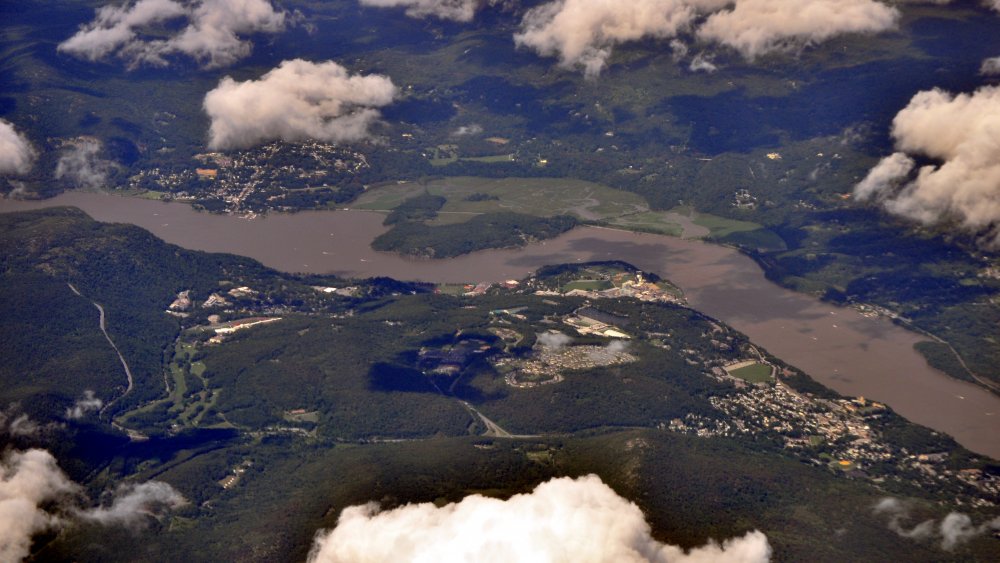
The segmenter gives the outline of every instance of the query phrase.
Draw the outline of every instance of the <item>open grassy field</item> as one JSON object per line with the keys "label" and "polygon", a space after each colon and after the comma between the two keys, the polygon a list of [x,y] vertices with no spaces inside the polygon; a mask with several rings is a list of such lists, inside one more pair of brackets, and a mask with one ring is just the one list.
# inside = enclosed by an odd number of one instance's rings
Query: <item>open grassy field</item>
{"label": "open grassy field", "polygon": [[749,233],[762,230],[762,226],[756,223],[731,219],[695,211],[688,207],[678,207],[668,211],[652,211],[641,196],[587,181],[556,178],[506,178],[456,177],[428,181],[385,184],[371,188],[356,200],[353,207],[359,209],[387,211],[394,209],[404,201],[424,193],[444,197],[447,201],[430,224],[437,226],[464,223],[478,214],[503,211],[509,211],[538,216],[572,215],[582,220],[601,221],[611,226],[628,230],[691,238],[721,238],[736,233]]}
{"label": "open grassy field", "polygon": [[[203,377],[207,366],[201,361],[190,362],[195,349],[192,344],[180,342],[176,344],[174,360],[169,364],[169,375],[172,383],[168,397],[148,403],[122,415],[119,419],[127,423],[134,422],[135,418],[150,414],[162,409],[166,409],[175,415],[178,424],[185,426],[199,426],[208,410],[215,405],[219,394],[219,390],[210,390],[206,388],[206,382]],[[192,394],[188,378],[185,373],[185,366],[190,376],[199,381],[203,389]]]}
{"label": "open grassy field", "polygon": [[474,212],[438,212],[437,216],[427,222],[428,225],[434,226],[438,226],[462,223],[468,222],[471,218],[481,214]]}
{"label": "open grassy field", "polygon": [[719,238],[724,237],[735,232],[745,232],[754,231],[762,228],[762,225],[756,223],[731,219],[704,213],[695,213],[693,219],[694,224],[709,229],[711,238]]}
{"label": "open grassy field", "polygon": [[500,153],[491,155],[477,156],[462,156],[457,145],[440,145],[435,147],[430,147],[426,149],[426,155],[430,164],[436,167],[445,166],[452,163],[460,161],[465,161],[487,163],[493,163],[512,162],[515,158],[514,154],[510,153]]}
{"label": "open grassy field", "polygon": [[757,383],[771,381],[772,366],[764,363],[756,362],[749,365],[741,367],[731,370],[727,370],[731,376],[746,380],[751,383]]}
{"label": "open grassy field", "polygon": [[611,282],[604,280],[577,280],[565,284],[562,289],[564,291],[570,291],[576,289],[587,291],[598,291],[611,288],[612,286]]}
{"label": "open grassy field", "polygon": [[660,234],[671,236],[683,236],[686,229],[678,222],[673,221],[671,216],[667,213],[654,211],[647,211],[639,213],[613,218],[609,223],[612,226],[623,228],[623,229]]}
{"label": "open grassy field", "polygon": [[469,291],[472,288],[467,287],[463,284],[440,284],[435,287],[435,291],[440,294],[456,296],[460,296]]}
{"label": "open grassy field", "polygon": [[472,161],[472,162],[495,163],[510,162],[514,160],[514,154],[505,153],[501,154],[473,157],[460,157],[460,160]]}
{"label": "open grassy field", "polygon": [[[441,216],[453,213],[482,213],[508,211],[540,216],[573,215],[584,220],[603,220],[648,210],[648,205],[642,197],[595,183],[570,179],[534,178],[510,178],[498,179],[467,177],[458,177],[430,181],[426,184],[416,183],[390,184],[373,188],[358,198],[353,207],[358,209],[385,210],[393,209],[403,201],[424,192],[445,197],[448,201],[441,210]],[[468,200],[475,194],[484,194],[492,198],[478,201]]]}
{"label": "open grassy field", "polygon": [[156,201],[163,200],[165,196],[170,195],[166,192],[151,190],[135,190],[134,197],[138,197],[143,199],[156,200]]}
{"label": "open grassy field", "polygon": [[615,217],[608,221],[610,225],[632,230],[693,238],[721,238],[736,232],[747,232],[759,230],[763,227],[756,223],[731,219],[710,214],[697,212],[688,207],[677,207],[667,211],[648,211]]}

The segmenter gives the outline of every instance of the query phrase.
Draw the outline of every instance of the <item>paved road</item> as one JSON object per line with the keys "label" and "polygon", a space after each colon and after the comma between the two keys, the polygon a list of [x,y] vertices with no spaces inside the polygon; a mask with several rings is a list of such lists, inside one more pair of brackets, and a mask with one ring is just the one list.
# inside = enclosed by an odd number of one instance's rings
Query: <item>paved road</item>
{"label": "paved road", "polygon": [[512,434],[501,427],[477,410],[472,405],[465,401],[460,401],[469,411],[480,418],[488,430],[483,435],[501,438],[537,438],[542,435],[522,435]]}
{"label": "paved road", "polygon": [[[127,395],[133,390],[134,384],[134,379],[130,368],[125,358],[117,346],[111,338],[106,328],[106,316],[103,306],[94,301],[90,302],[99,310],[99,327],[108,342],[117,355],[124,369],[127,379],[127,387],[123,394],[109,402],[101,409],[100,414],[102,417],[109,407]],[[142,434],[126,428],[112,421],[112,426],[119,430],[127,433],[133,439],[140,439],[145,437]],[[78,289],[70,283],[66,283],[75,295],[86,298]]]}

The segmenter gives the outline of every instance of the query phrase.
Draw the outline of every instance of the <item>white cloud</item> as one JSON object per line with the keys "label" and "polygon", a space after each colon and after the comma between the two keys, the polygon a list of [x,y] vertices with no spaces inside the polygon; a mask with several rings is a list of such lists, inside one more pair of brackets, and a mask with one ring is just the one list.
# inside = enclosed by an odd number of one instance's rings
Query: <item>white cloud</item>
{"label": "white cloud", "polygon": [[[562,66],[569,68],[582,68],[587,76],[594,77],[602,71],[615,45],[644,39],[671,39],[673,53],[686,53],[687,47],[675,37],[691,32],[704,42],[733,47],[749,60],[769,52],[789,50],[824,41],[845,33],[875,33],[893,28],[899,16],[899,11],[875,0],[634,0],[627,2],[610,2],[606,0],[556,0],[531,9],[525,15],[514,41],[519,45],[530,48],[543,56],[557,56]],[[698,65],[701,70],[709,70],[706,65]]]}
{"label": "white cloud", "polygon": [[897,152],[881,160],[855,188],[854,195],[860,200],[866,200],[893,187],[908,176],[916,165],[915,161],[904,153]]}
{"label": "white cloud", "polygon": [[622,340],[612,340],[606,347],[608,351],[616,353],[623,353],[627,351],[630,347],[630,343],[626,341]]}
{"label": "white cloud", "polygon": [[468,22],[474,19],[476,13],[481,7],[486,6],[508,12],[512,11],[518,7],[520,0],[360,0],[361,5],[382,8],[390,8],[403,7],[407,16],[420,19],[430,17],[461,22]]}
{"label": "white cloud", "polygon": [[66,149],[58,161],[54,175],[56,179],[64,179],[75,187],[82,187],[91,189],[105,187],[109,175],[116,165],[112,162],[98,157],[103,146],[99,140],[91,137],[80,137],[69,142]]}
{"label": "white cloud", "polygon": [[996,57],[988,58],[983,61],[980,68],[980,74],[988,76],[1000,76],[1000,56]]}
{"label": "white cloud", "polygon": [[605,363],[606,353],[617,354],[623,354],[627,353],[630,347],[630,343],[628,341],[615,339],[609,342],[603,351],[595,350],[588,352],[588,356],[598,363]]}
{"label": "white cloud", "polygon": [[359,563],[383,561],[480,561],[485,563],[518,561],[600,563],[662,562],[681,563],[751,563],[769,561],[771,550],[765,535],[757,530],[719,544],[714,542],[686,552],[678,547],[660,543],[651,537],[649,525],[636,505],[619,496],[594,475],[576,479],[558,477],[540,485],[532,492],[501,500],[475,495],[439,508],[430,503],[410,505],[383,512],[374,504],[345,508],[335,529],[318,533],[309,558],[310,563]]}
{"label": "white cloud", "polygon": [[9,420],[6,430],[11,436],[20,437],[35,437],[45,430],[46,428],[32,420],[27,414],[21,414]]}
{"label": "white cloud", "polygon": [[951,512],[940,523],[939,530],[942,537],[941,548],[949,551],[962,544],[978,536],[993,530],[1000,530],[1000,517],[994,519],[978,526],[973,525],[972,520],[969,516],[961,513]]}
{"label": "white cloud", "polygon": [[41,424],[31,419],[29,415],[22,412],[20,405],[17,403],[11,403],[5,408],[0,410],[0,435],[6,434],[12,437],[25,438],[37,438],[45,434],[51,433],[64,427],[62,424],[54,422]]}
{"label": "white cloud", "polygon": [[[977,236],[988,246],[1000,246],[1000,136],[1000,86],[982,87],[971,94],[953,94],[936,89],[918,93],[894,119],[892,131],[898,152],[875,167],[866,179],[855,188],[855,193],[861,200],[874,198],[891,213],[928,225],[947,225]],[[918,167],[914,176],[908,169],[916,166],[910,159],[913,155],[939,162]]]}
{"label": "white cloud", "polygon": [[768,53],[796,49],[806,45],[817,43],[848,33],[875,33],[894,28],[900,13],[896,9],[872,0],[737,0],[731,8],[712,14],[697,32],[699,39],[731,47],[737,50],[748,60]]}
{"label": "white cloud", "polygon": [[697,72],[701,71],[709,73],[717,72],[718,68],[712,61],[713,57],[704,53],[699,53],[694,57],[689,65],[689,70],[693,72]]}
{"label": "white cloud", "polygon": [[478,135],[482,133],[483,129],[480,125],[473,123],[474,124],[460,126],[454,130],[451,134],[451,136],[458,137]]}
{"label": "white cloud", "polygon": [[902,537],[921,540],[926,539],[934,535],[934,520],[928,520],[920,523],[910,529],[904,528],[903,523],[909,516],[909,510],[906,505],[897,499],[888,497],[880,500],[875,506],[873,510],[876,515],[887,515],[889,519],[887,524],[888,528]]}
{"label": "white cloud", "polygon": [[529,10],[522,19],[520,31],[515,34],[516,45],[531,48],[543,56],[558,56],[561,66],[569,68],[582,68],[587,76],[594,77],[602,71],[615,45],[646,38],[663,39],[672,38],[689,29],[698,14],[721,8],[727,4],[728,0],[634,0],[626,2],[610,2],[606,0],[557,0]]}
{"label": "white cloud", "polygon": [[187,504],[187,500],[167,483],[155,481],[134,485],[124,485],[119,488],[111,505],[77,512],[81,517],[107,525],[119,525],[127,527],[141,527],[149,517],[157,518],[165,511],[182,507]]}
{"label": "white cloud", "polygon": [[19,561],[28,555],[33,535],[59,525],[61,521],[59,517],[43,509],[42,505],[77,492],[78,487],[63,474],[53,457],[46,450],[32,449],[22,452],[12,451],[5,454],[0,461],[0,561],[9,562]]}
{"label": "white cloud", "polygon": [[59,45],[57,49],[91,60],[98,60],[116,50],[138,41],[135,29],[186,15],[187,11],[186,7],[173,0],[140,0],[133,5],[125,4],[120,6],[108,5],[99,8],[93,21],[81,27],[80,31]]}
{"label": "white cloud", "polygon": [[[145,64],[160,66],[167,65],[167,57],[174,54],[183,54],[193,58],[206,67],[216,67],[228,65],[248,55],[253,43],[241,37],[255,33],[277,33],[284,30],[289,19],[287,12],[275,10],[269,0],[204,0],[181,2],[174,0],[140,0],[118,6],[108,5],[98,9],[94,20],[82,26],[77,33],[59,45],[58,50],[93,61],[100,60],[112,54],[125,59],[131,68]],[[188,24],[165,39],[149,37],[143,33],[150,31],[152,26],[183,17]]]}
{"label": "white cloud", "polygon": [[31,169],[36,153],[30,142],[14,128],[10,122],[0,119],[0,175],[13,174],[25,174]]}
{"label": "white cloud", "polygon": [[191,56],[208,67],[226,66],[248,55],[252,48],[251,42],[241,39],[240,36],[255,33],[277,33],[284,30],[286,22],[286,12],[276,12],[268,0],[205,0],[194,10],[190,25],[166,43],[166,52],[177,51]]}
{"label": "white cloud", "polygon": [[418,18],[424,18],[429,16],[463,22],[470,22],[474,17],[480,0],[361,0],[362,5],[381,8],[398,7],[405,7],[407,16]]}
{"label": "white cloud", "polygon": [[153,481],[141,484],[120,487],[110,507],[81,508],[82,489],[62,472],[55,459],[47,450],[30,449],[25,451],[8,451],[0,459],[0,562],[18,562],[29,555],[32,535],[60,527],[78,518],[106,525],[117,525],[138,528],[150,517],[159,517],[164,511],[182,506],[188,502],[167,483]]}
{"label": "white cloud", "polygon": [[257,80],[238,82],[227,76],[204,98],[204,108],[211,120],[209,146],[214,149],[246,147],[268,140],[281,139],[288,141],[315,139],[337,142],[357,141],[368,136],[369,127],[380,115],[376,108],[390,104],[398,91],[389,78],[381,75],[352,75],[343,67],[333,62],[315,63],[297,59],[283,62]]}
{"label": "white cloud", "polygon": [[875,514],[885,515],[889,516],[888,528],[902,537],[918,540],[940,539],[940,547],[948,552],[976,537],[994,530],[1000,530],[1000,516],[976,526],[968,515],[956,512],[951,512],[939,522],[932,519],[924,521],[908,529],[902,523],[910,517],[910,510],[907,504],[895,498],[888,497],[880,500],[874,507]]}
{"label": "white cloud", "polygon": [[537,335],[537,343],[544,347],[558,350],[570,344],[573,340],[570,336],[558,331],[547,331]]}
{"label": "white cloud", "polygon": [[678,39],[673,39],[668,43],[672,53],[672,58],[674,62],[680,62],[689,53],[689,48],[686,43]]}
{"label": "white cloud", "polygon": [[87,412],[98,411],[103,405],[103,401],[95,395],[94,391],[90,390],[85,390],[83,396],[77,400],[73,407],[67,408],[64,416],[69,419],[81,419]]}

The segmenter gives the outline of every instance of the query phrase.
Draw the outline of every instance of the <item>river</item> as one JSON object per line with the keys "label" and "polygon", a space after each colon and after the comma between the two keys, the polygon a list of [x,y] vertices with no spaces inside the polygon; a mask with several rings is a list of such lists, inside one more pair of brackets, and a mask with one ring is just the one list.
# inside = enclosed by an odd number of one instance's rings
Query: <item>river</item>
{"label": "river", "polygon": [[330,273],[356,277],[387,276],[404,280],[435,282],[478,282],[521,278],[544,264],[620,259],[671,280],[683,290],[691,306],[736,328],[775,355],[810,374],[815,379],[840,393],[884,402],[910,420],[947,433],[969,449],[1000,460],[1000,398],[977,386],[953,379],[930,367],[912,346],[925,338],[882,319],[866,318],[852,309],[836,307],[770,283],[753,260],[732,249],[695,240],[590,227],[575,229],[557,238],[514,250],[490,250],[445,260],[421,260],[372,251],[370,241],[384,230],[381,214],[359,211],[313,211],[294,214],[275,213],[253,219],[199,213],[187,205],[92,193],[72,192],[41,202],[0,201],[0,212],[64,205],[77,206],[99,221],[129,223],[145,228],[164,240],[190,249],[231,253],[250,257],[276,269],[293,272]]}

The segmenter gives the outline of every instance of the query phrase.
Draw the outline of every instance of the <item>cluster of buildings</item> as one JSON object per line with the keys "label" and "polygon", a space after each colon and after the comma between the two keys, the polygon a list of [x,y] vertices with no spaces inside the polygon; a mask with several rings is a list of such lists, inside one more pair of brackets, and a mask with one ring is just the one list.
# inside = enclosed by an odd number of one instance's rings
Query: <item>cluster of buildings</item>
{"label": "cluster of buildings", "polygon": [[[237,286],[224,291],[213,292],[200,302],[200,298],[196,300],[190,289],[179,292],[167,308],[166,313],[179,318],[189,318],[193,313],[213,311],[207,318],[209,324],[201,326],[215,334],[208,340],[208,344],[218,344],[224,341],[227,336],[240,330],[280,320],[282,308],[268,305],[259,291],[247,286]],[[338,295],[351,295],[357,288],[351,287],[338,289],[333,292]],[[251,315],[225,322],[220,322],[223,314],[228,316]]]}
{"label": "cluster of buildings", "polygon": [[508,290],[515,290],[520,286],[520,282],[512,279],[498,283],[488,282],[480,282],[476,284],[466,284],[463,288],[463,296],[470,297],[475,297],[485,295],[490,288],[499,287]]}
{"label": "cluster of buildings", "polygon": [[340,288],[319,286],[312,286],[313,289],[321,293],[328,295],[336,295],[346,297],[355,297],[360,293],[360,288],[356,286],[349,286]]}
{"label": "cluster of buildings", "polygon": [[[208,309],[229,307],[233,304],[221,293],[211,293],[203,303],[196,304],[192,297],[190,290],[185,290],[178,293],[166,310],[167,313],[178,317],[187,317],[193,309],[197,306],[203,309]],[[225,292],[230,298],[241,299],[255,296],[258,292],[248,287],[236,287]]]}
{"label": "cluster of buildings", "polygon": [[[952,493],[957,502],[976,507],[993,507],[1000,503],[1000,477],[966,463],[957,463],[948,452],[912,452],[885,439],[881,432],[888,410],[885,405],[861,397],[850,399],[828,399],[797,392],[780,380],[791,372],[778,372],[769,381],[754,383],[737,379],[728,373],[746,364],[767,363],[760,352],[750,344],[739,345],[724,327],[714,324],[701,335],[712,346],[678,349],[690,365],[699,365],[707,376],[734,383],[732,390],[708,398],[717,415],[690,413],[659,425],[663,430],[705,437],[757,436],[782,446],[790,455],[850,477],[881,482],[890,479]],[[520,326],[529,321],[526,307],[490,310],[490,331],[507,346],[491,345],[489,337],[457,334],[451,342],[419,349],[417,367],[428,374],[455,376],[477,361],[486,361],[503,376],[507,385],[524,389],[563,382],[566,372],[627,364],[639,360],[629,349],[629,334],[630,320],[585,306],[565,316],[545,318],[542,322],[555,326],[560,322],[583,334],[614,338],[609,345],[572,345],[572,338],[563,333],[540,334],[531,351],[511,352],[524,338]],[[190,291],[179,292],[167,311],[179,315],[198,307],[207,308],[258,294],[253,288],[232,286],[228,291],[211,294],[202,304],[196,303]],[[210,342],[220,342],[231,333],[282,319],[276,316],[255,316],[208,326],[215,333]],[[639,275],[616,274],[607,280],[616,284],[615,290],[645,291],[649,284]],[[644,333],[650,343],[671,350],[670,333]],[[359,288],[312,287],[315,292],[340,296],[354,295]],[[269,432],[308,434],[307,429],[268,428]],[[757,358],[740,363],[731,361],[736,346],[741,349],[740,356]],[[481,284],[467,288],[468,292],[485,293],[492,284]],[[237,473],[224,479],[226,489],[236,484],[239,477]],[[520,288],[518,282],[510,281],[508,289]],[[291,411],[296,416],[308,413]]]}
{"label": "cluster of buildings", "polygon": [[421,348],[418,353],[418,367],[427,372],[445,375],[456,375],[476,357],[482,355],[491,350],[491,346],[483,340],[471,338],[472,339],[463,339],[454,344],[450,344],[437,348]]}
{"label": "cluster of buildings", "polygon": [[596,335],[610,338],[629,339],[632,337],[613,324],[616,319],[608,319],[609,315],[602,314],[594,309],[588,308],[581,308],[574,314],[563,319],[564,323],[572,327],[582,335]]}
{"label": "cluster of buildings", "polygon": [[779,439],[786,450],[808,463],[826,467],[854,478],[870,479],[878,483],[886,479],[907,480],[920,487],[943,489],[954,493],[956,501],[980,507],[992,507],[1000,503],[1000,478],[977,468],[955,469],[949,464],[950,456],[944,452],[914,453],[884,440],[878,431],[879,421],[887,411],[885,405],[860,397],[852,399],[824,399],[797,393],[779,380],[774,382],[742,386],[733,393],[711,397],[709,401],[724,417],[711,417],[692,413],[662,425],[662,429],[705,437],[746,435],[769,436]]}
{"label": "cluster of buildings", "polygon": [[280,321],[282,317],[251,317],[223,323],[218,326],[212,328],[216,335],[227,335],[255,326]]}
{"label": "cluster of buildings", "polygon": [[210,211],[232,213],[257,213],[273,209],[294,209],[302,207],[293,201],[295,192],[303,193],[315,190],[336,191],[341,184],[370,167],[365,154],[325,142],[310,141],[301,143],[274,142],[247,150],[226,154],[214,152],[195,155],[197,166],[179,171],[154,168],[140,171],[129,178],[127,187],[136,190],[166,191],[169,198],[200,203],[213,201]]}
{"label": "cluster of buildings", "polygon": [[649,302],[665,302],[681,304],[685,302],[677,290],[669,290],[645,279],[642,272],[638,272],[634,275],[623,273],[610,276],[605,280],[611,283],[612,287],[605,289],[588,289],[576,288],[563,291],[544,289],[535,291],[535,295],[554,296],[582,297],[592,299],[610,299],[626,297]]}
{"label": "cluster of buildings", "polygon": [[504,373],[505,382],[512,387],[521,388],[530,388],[542,385],[559,383],[564,380],[563,372],[571,370],[584,370],[634,362],[638,359],[627,351],[627,347],[613,344],[606,346],[580,345],[576,346],[536,346],[531,355],[525,359],[508,356],[495,357],[491,362],[500,373]]}
{"label": "cluster of buildings", "polygon": [[247,329],[252,327],[279,321],[283,318],[280,317],[252,317],[231,321],[210,327],[216,335],[207,340],[209,344],[218,344],[223,342],[226,337],[238,331]]}
{"label": "cluster of buildings", "polygon": [[907,319],[903,318],[897,313],[887,308],[875,304],[859,303],[855,303],[851,306],[856,310],[864,317],[871,318],[885,317],[894,320],[899,319],[904,321],[908,321]]}
{"label": "cluster of buildings", "polygon": [[734,198],[732,202],[732,206],[741,209],[753,210],[757,205],[757,198],[747,188],[742,188],[734,191]]}
{"label": "cluster of buildings", "polygon": [[735,420],[739,420],[740,432],[748,434],[775,433],[781,435],[786,448],[801,450],[808,456],[810,450],[819,445],[826,445],[832,462],[838,467],[860,470],[873,464],[893,460],[893,453],[890,446],[880,441],[867,420],[885,411],[885,407],[876,403],[869,403],[862,398],[851,400],[831,400],[811,398],[795,392],[779,381],[774,384],[748,386],[745,391],[729,395],[709,398],[712,405]]}
{"label": "cluster of buildings", "polygon": [[228,476],[219,481],[219,485],[226,490],[231,489],[237,485],[241,478],[254,463],[250,460],[244,460],[233,468]]}
{"label": "cluster of buildings", "polygon": [[564,381],[561,370],[537,360],[506,356],[493,359],[492,365],[498,372],[504,374],[505,383],[512,387],[523,389],[533,388],[542,385],[555,384]]}
{"label": "cluster of buildings", "polygon": [[174,171],[165,170],[158,167],[141,170],[128,178],[127,188],[134,190],[150,190],[166,192],[174,195],[170,197],[181,200],[193,199],[186,189],[197,179],[196,173],[190,170]]}

